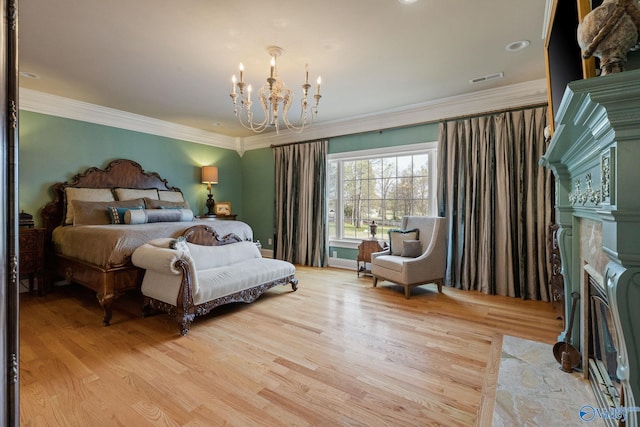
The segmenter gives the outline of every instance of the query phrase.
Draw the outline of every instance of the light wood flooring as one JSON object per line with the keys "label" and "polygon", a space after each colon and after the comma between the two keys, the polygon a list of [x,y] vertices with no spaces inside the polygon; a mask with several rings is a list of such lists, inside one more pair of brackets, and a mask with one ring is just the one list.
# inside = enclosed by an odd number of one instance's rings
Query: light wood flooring
{"label": "light wood flooring", "polygon": [[291,286],[274,288],[251,304],[235,304],[219,308],[207,316],[196,318],[187,337],[180,337],[176,323],[165,314],[141,318],[141,298],[131,293],[116,300],[111,327],[101,327],[102,312],[93,293],[75,285],[60,287],[43,297],[21,295],[20,408],[21,426],[308,426],[457,426],[490,425],[503,334],[554,344],[562,326],[550,304],[445,288],[439,295],[434,284],[413,289],[411,300],[404,299],[402,288],[383,282],[373,289],[371,277],[356,277],[355,271],[298,267],[299,290],[291,293]]}

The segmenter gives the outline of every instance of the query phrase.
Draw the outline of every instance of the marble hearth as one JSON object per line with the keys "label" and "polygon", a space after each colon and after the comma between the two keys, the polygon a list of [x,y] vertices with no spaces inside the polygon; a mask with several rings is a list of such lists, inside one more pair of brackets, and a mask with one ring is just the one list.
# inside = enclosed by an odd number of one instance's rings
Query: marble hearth
{"label": "marble hearth", "polygon": [[[583,353],[583,365],[587,359],[588,305],[589,276],[601,288],[608,302],[617,342],[617,376],[624,394],[624,406],[630,409],[627,426],[638,426],[640,414],[636,410],[640,403],[640,315],[637,308],[640,304],[640,141],[640,69],[573,82],[569,84],[555,118],[555,133],[541,163],[552,170],[556,179],[556,220],[559,226],[558,241],[563,265],[562,270],[565,286],[565,296],[577,292],[581,294],[579,310],[571,337],[572,344]],[[565,314],[569,319],[571,299],[566,298]],[[559,338],[563,340],[567,333],[566,329]]]}

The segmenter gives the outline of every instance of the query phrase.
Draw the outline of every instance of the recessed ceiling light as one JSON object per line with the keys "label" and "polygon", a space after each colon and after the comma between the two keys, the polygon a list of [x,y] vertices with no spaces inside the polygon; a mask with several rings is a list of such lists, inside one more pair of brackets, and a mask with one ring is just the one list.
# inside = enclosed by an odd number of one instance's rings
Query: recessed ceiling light
{"label": "recessed ceiling light", "polygon": [[20,71],[19,74],[20,76],[31,79],[40,79],[40,76],[34,73],[29,72],[25,71]]}
{"label": "recessed ceiling light", "polygon": [[509,44],[504,48],[508,51],[509,51],[513,52],[521,50],[529,46],[530,42],[527,40],[519,40],[521,41],[516,41]]}
{"label": "recessed ceiling light", "polygon": [[400,2],[398,3],[405,4],[412,4],[417,2],[419,0],[397,0]]}

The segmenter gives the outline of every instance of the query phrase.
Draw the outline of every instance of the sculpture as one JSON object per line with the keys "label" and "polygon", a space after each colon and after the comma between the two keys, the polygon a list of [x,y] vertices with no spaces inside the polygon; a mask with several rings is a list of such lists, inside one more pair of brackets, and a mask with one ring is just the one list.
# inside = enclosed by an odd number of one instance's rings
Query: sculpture
{"label": "sculpture", "polygon": [[600,59],[601,75],[615,73],[624,71],[624,66],[627,60],[627,53],[637,44],[640,31],[640,10],[636,0],[605,0],[602,5],[592,10],[579,24],[577,34],[578,42],[583,52],[583,58],[587,59],[594,56]]}

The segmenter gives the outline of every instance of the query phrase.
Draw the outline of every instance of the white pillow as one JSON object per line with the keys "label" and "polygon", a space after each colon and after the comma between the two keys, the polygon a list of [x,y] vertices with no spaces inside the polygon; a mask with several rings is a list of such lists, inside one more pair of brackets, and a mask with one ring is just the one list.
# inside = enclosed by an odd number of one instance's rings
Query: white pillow
{"label": "white pillow", "polygon": [[184,198],[182,192],[178,191],[162,190],[158,190],[159,200],[165,201],[176,202],[184,202]]}
{"label": "white pillow", "polygon": [[89,188],[65,187],[66,213],[64,224],[73,224],[74,220],[74,213],[72,201],[75,200],[99,202],[107,202],[116,201],[110,188]]}
{"label": "white pillow", "polygon": [[119,201],[137,199],[146,197],[151,199],[158,200],[159,198],[158,194],[158,190],[154,188],[152,189],[144,189],[122,188],[117,188],[113,191],[115,191],[117,197]]}

